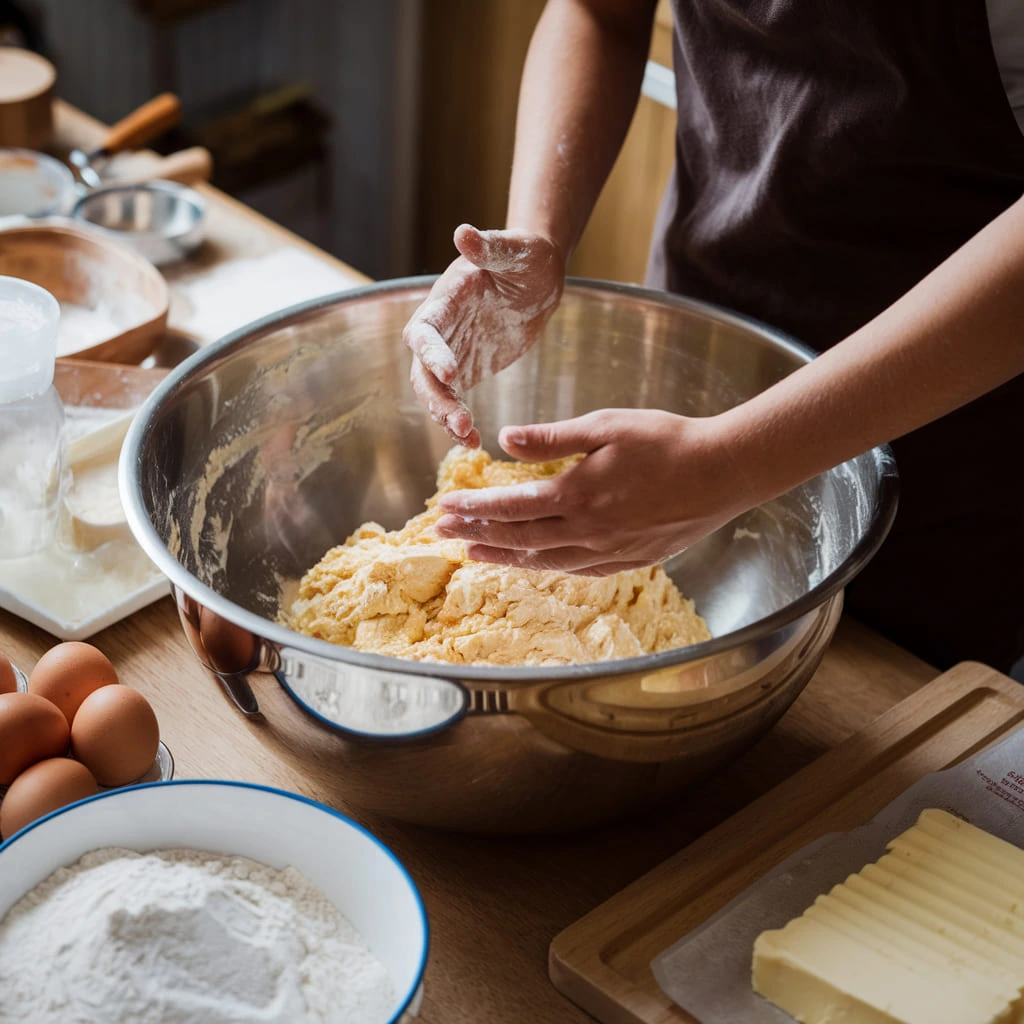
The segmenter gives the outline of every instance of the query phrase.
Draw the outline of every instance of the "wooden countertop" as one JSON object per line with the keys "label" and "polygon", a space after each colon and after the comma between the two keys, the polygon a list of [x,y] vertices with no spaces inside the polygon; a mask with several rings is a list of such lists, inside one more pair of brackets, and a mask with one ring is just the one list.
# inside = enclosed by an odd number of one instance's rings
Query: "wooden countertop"
{"label": "wooden countertop", "polygon": [[[402,859],[421,888],[433,933],[421,1019],[426,1024],[587,1022],[591,1018],[558,994],[547,978],[548,945],[559,931],[719,822],[869,722],[936,675],[935,669],[845,617],[817,674],[780,724],[733,766],[672,809],[638,821],[569,837],[534,839],[484,839],[443,834],[351,813],[344,800],[344,780],[303,759],[303,751],[284,747],[271,731],[250,726],[233,708],[187,647],[172,601],[165,599],[92,638],[113,661],[123,680],[150,698],[176,763],[176,776],[255,781],[292,790],[347,811],[377,833]],[[250,234],[267,251],[276,244],[307,245],[213,189],[206,189],[218,244],[230,249]],[[28,669],[54,641],[45,632],[0,611],[0,650]],[[57,121],[64,133],[95,123],[65,108]],[[69,141],[89,143],[89,137],[64,135]],[[256,689],[276,683],[261,679]]]}

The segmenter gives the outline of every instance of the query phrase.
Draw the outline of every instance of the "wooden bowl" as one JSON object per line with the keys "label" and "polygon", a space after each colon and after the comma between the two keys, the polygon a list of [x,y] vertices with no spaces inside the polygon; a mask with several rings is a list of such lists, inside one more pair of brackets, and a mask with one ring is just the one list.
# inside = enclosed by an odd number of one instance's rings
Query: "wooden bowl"
{"label": "wooden bowl", "polygon": [[73,227],[58,225],[41,225],[7,229],[0,233],[0,274],[29,280],[51,292],[62,304],[62,325],[58,340],[58,356],[136,364],[151,354],[166,328],[170,295],[165,280],[152,264],[122,244]]}

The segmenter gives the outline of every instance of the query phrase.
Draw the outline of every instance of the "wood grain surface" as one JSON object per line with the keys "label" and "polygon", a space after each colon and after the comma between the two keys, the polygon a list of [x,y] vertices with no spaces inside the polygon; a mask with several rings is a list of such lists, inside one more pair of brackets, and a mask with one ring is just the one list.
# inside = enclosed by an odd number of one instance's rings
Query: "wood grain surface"
{"label": "wood grain surface", "polygon": [[922,776],[950,767],[1006,735],[1024,721],[1024,686],[983,665],[965,662],[934,680],[860,732],[705,835],[557,936],[550,951],[550,972],[556,986],[606,1024],[701,1024],[661,991],[649,967],[652,959],[713,915],[783,860],[826,834],[848,831],[865,823]]}

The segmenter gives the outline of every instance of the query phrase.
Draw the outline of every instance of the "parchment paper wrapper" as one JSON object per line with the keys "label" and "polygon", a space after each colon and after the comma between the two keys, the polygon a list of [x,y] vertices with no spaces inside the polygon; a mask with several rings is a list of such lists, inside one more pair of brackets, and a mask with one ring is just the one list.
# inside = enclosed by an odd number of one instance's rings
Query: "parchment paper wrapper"
{"label": "parchment paper wrapper", "polygon": [[885,854],[887,842],[912,826],[924,808],[942,808],[1019,847],[1024,847],[1024,729],[1019,729],[994,746],[952,768],[923,777],[866,824],[850,832],[829,834],[794,854],[699,927],[657,956],[650,965],[660,986],[671,999],[704,1024],[793,1024],[793,1019],[753,992],[751,985],[752,950],[757,935],[765,929],[780,928],[799,915],[820,895]]}

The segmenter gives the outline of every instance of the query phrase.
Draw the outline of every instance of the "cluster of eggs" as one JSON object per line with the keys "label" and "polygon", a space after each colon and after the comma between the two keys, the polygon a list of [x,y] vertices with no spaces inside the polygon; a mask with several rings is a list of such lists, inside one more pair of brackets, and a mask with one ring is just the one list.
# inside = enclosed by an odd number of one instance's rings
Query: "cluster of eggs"
{"label": "cluster of eggs", "polygon": [[134,782],[151,769],[159,748],[159,729],[155,713],[141,693],[121,684],[110,660],[94,646],[79,641],[58,644],[42,656],[28,678],[28,692],[18,692],[16,675],[10,661],[0,653],[0,787],[7,787],[0,805],[0,837],[7,838],[37,819],[72,802],[98,793],[100,787],[116,787]]}

